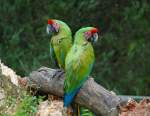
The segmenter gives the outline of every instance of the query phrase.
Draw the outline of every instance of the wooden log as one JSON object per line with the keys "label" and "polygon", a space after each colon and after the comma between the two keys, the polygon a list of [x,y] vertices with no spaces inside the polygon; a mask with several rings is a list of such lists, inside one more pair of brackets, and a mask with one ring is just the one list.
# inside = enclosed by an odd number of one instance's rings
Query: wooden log
{"label": "wooden log", "polygon": [[[97,116],[116,116],[118,115],[118,111],[117,106],[120,104],[121,100],[115,93],[109,91],[104,88],[100,85],[98,84],[90,77],[85,83],[75,98],[74,101],[76,103],[86,107],[95,113],[96,113]],[[35,71],[33,71],[29,76],[29,78],[27,78],[27,84],[28,86],[43,92],[46,93],[48,93],[62,97],[63,97],[64,91],[63,92],[64,80],[64,74],[58,76],[58,74],[55,69],[45,68],[47,67],[43,67]],[[55,74],[55,78],[54,76]]]}
{"label": "wooden log", "polygon": [[[31,87],[37,89],[46,94],[50,93],[59,96],[63,97],[63,82],[64,74],[59,76],[54,69],[50,69],[45,67],[31,73],[29,77],[23,78],[19,77],[21,76],[16,75],[14,71],[3,64],[2,64],[0,60],[0,111],[3,112],[7,112],[11,113],[11,111],[15,111],[10,108],[5,109],[7,108],[4,107],[5,103],[5,99],[4,101],[5,96],[18,96],[19,92],[23,89],[19,87],[22,86],[24,91],[25,84],[26,86],[28,83],[28,87]],[[113,92],[110,92],[101,86],[94,82],[94,81],[91,77],[83,86],[74,101],[79,104],[87,107],[93,111],[96,112],[97,116],[101,115],[104,116],[114,116],[118,114],[117,108],[116,106],[123,104],[123,105],[127,103],[129,99],[140,100],[145,98],[150,100],[150,96],[136,96],[120,95],[116,96]],[[56,72],[56,78],[52,78],[55,74]]]}

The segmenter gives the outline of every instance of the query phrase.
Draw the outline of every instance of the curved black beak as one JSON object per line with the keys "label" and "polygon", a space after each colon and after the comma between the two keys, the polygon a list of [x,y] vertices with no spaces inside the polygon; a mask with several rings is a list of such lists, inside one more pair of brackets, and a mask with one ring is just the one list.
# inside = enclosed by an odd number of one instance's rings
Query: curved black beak
{"label": "curved black beak", "polygon": [[53,35],[52,34],[55,30],[53,26],[49,24],[48,23],[46,30],[49,35]]}
{"label": "curved black beak", "polygon": [[98,33],[95,33],[92,35],[91,42],[94,43],[98,41]]}

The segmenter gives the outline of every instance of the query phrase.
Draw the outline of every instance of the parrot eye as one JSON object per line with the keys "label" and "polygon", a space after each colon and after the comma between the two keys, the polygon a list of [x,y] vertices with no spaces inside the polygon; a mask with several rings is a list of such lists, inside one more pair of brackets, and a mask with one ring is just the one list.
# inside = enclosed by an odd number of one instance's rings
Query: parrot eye
{"label": "parrot eye", "polygon": [[60,28],[59,24],[55,23],[53,24],[53,28],[56,30],[54,31],[58,33],[59,32],[59,28]]}
{"label": "parrot eye", "polygon": [[89,41],[92,35],[93,34],[89,31],[88,31],[84,33],[84,35],[87,40],[88,41]]}

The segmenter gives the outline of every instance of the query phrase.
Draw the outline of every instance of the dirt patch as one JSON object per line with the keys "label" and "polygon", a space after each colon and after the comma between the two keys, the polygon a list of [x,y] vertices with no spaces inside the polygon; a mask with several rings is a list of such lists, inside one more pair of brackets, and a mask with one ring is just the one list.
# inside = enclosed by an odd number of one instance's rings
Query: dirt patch
{"label": "dirt patch", "polygon": [[120,115],[118,116],[150,116],[150,99],[144,99],[139,102],[139,103],[133,100],[129,100],[126,105],[120,107]]}

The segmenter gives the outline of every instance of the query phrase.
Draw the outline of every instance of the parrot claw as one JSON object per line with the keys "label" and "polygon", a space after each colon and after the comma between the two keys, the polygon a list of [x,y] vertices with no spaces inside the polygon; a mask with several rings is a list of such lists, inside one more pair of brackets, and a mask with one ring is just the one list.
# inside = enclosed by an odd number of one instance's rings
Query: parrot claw
{"label": "parrot claw", "polygon": [[64,115],[62,116],[72,116],[73,115],[73,111],[71,107],[69,106],[67,109],[66,106],[63,110],[62,114]]}
{"label": "parrot claw", "polygon": [[62,112],[62,114],[63,116],[67,116],[67,108],[64,108]]}
{"label": "parrot claw", "polygon": [[63,69],[57,69],[53,76],[51,77],[54,78],[59,78],[65,73]]}

